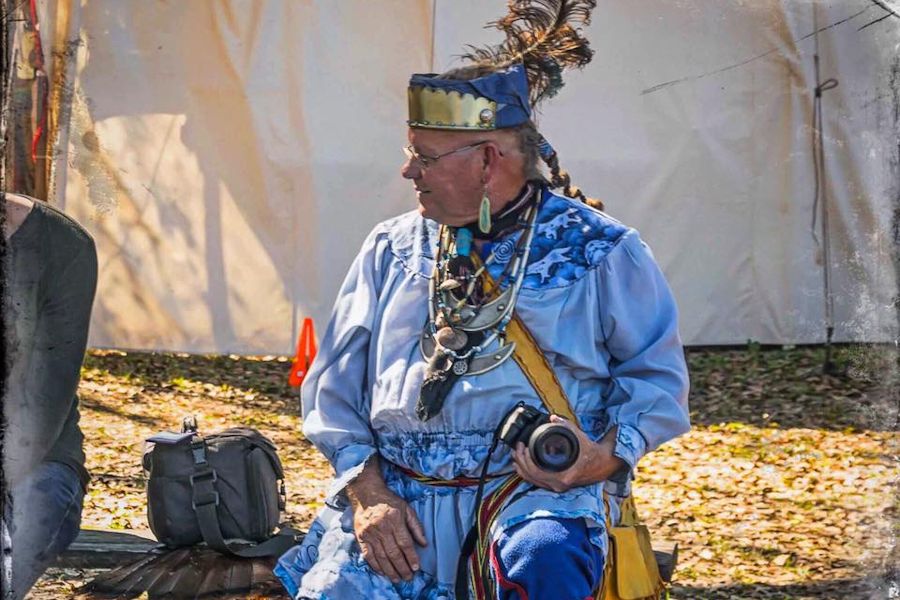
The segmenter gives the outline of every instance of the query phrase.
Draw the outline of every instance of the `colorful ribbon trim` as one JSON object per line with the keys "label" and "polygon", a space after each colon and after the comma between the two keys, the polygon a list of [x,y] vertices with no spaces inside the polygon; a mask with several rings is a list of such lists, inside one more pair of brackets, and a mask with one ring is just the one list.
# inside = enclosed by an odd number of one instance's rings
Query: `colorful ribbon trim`
{"label": "colorful ribbon trim", "polygon": [[477,539],[474,551],[469,558],[469,577],[475,600],[490,600],[495,597],[494,590],[495,584],[491,577],[491,570],[487,561],[490,545],[489,536],[491,527],[509,498],[523,480],[519,475],[513,473],[499,487],[484,498],[479,508],[476,521],[477,527]]}
{"label": "colorful ribbon trim", "polygon": [[[392,465],[399,471],[408,477],[420,483],[433,486],[442,487],[462,487],[477,486],[479,483],[479,479],[470,477],[459,477],[448,480],[436,478],[420,474],[414,471],[398,465]],[[496,479],[507,475],[489,475],[484,479],[488,481]]]}

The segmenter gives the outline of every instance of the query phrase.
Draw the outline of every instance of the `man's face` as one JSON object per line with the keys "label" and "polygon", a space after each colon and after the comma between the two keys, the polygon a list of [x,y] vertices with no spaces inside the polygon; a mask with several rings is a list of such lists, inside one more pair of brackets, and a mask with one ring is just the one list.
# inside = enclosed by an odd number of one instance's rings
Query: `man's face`
{"label": "man's face", "polygon": [[[484,164],[483,146],[476,146],[443,156],[436,161],[428,159],[425,167],[414,158],[408,159],[401,169],[402,176],[412,180],[416,189],[420,215],[446,225],[459,226],[477,220],[483,190]],[[409,144],[416,153],[424,157],[435,157],[484,140],[476,133],[410,128],[408,135]]]}

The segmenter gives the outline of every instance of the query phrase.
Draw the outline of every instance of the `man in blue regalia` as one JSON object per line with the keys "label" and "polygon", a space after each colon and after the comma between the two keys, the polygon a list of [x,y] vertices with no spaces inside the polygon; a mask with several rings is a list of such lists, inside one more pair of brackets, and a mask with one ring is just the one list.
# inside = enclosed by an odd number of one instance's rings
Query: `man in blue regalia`
{"label": "man in blue regalia", "polygon": [[610,550],[606,527],[620,518],[618,500],[628,495],[633,472],[641,456],[689,429],[687,402],[688,380],[672,294],[652,255],[636,231],[606,215],[571,185],[550,144],[539,134],[531,117],[535,104],[559,90],[562,68],[587,64],[592,53],[574,25],[587,21],[594,1],[511,2],[509,15],[495,24],[508,35],[502,46],[469,53],[470,65],[445,73],[412,75],[409,86],[409,131],[402,173],[416,188],[419,209],[376,225],[350,268],[302,391],[303,433],[325,454],[336,470],[328,501],[303,542],[282,557],[276,571],[295,598],[372,598],[397,599],[476,598],[585,599],[598,594]]}

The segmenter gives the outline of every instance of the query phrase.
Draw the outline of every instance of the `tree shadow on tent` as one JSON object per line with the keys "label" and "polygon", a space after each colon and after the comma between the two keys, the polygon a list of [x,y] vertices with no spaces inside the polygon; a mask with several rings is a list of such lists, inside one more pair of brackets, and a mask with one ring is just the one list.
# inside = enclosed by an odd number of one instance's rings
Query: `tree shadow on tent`
{"label": "tree shadow on tent", "polygon": [[[288,61],[288,57],[304,57],[302,10],[287,11],[291,22],[283,22],[280,3],[248,6],[233,14],[237,9],[202,3],[179,3],[164,11],[151,4],[114,3],[82,10],[82,17],[87,34],[88,56],[79,78],[83,90],[75,96],[71,126],[73,168],[85,181],[91,202],[112,216],[94,228],[105,257],[95,307],[93,340],[122,340],[122,328],[127,330],[135,347],[211,349],[238,351],[277,347],[289,351],[296,337],[300,298],[318,297],[319,266],[300,254],[300,247],[314,247],[318,235],[309,138],[304,110],[304,60]],[[255,332],[281,328],[277,339],[264,339]],[[126,137],[127,152],[106,152]],[[273,48],[282,49],[277,62],[265,53]],[[124,164],[131,153],[141,156],[131,167]],[[114,82],[115,94],[87,97],[111,88]],[[262,326],[247,315],[263,315]]]}

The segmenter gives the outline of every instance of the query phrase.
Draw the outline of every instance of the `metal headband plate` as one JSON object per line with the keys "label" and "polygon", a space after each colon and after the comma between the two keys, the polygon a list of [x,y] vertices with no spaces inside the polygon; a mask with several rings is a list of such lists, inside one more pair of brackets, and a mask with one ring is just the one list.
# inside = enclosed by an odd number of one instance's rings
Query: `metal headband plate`
{"label": "metal headband plate", "polygon": [[412,127],[461,130],[496,130],[497,103],[487,98],[480,97],[451,90],[436,89],[418,86],[408,87],[409,117],[408,124]]}

